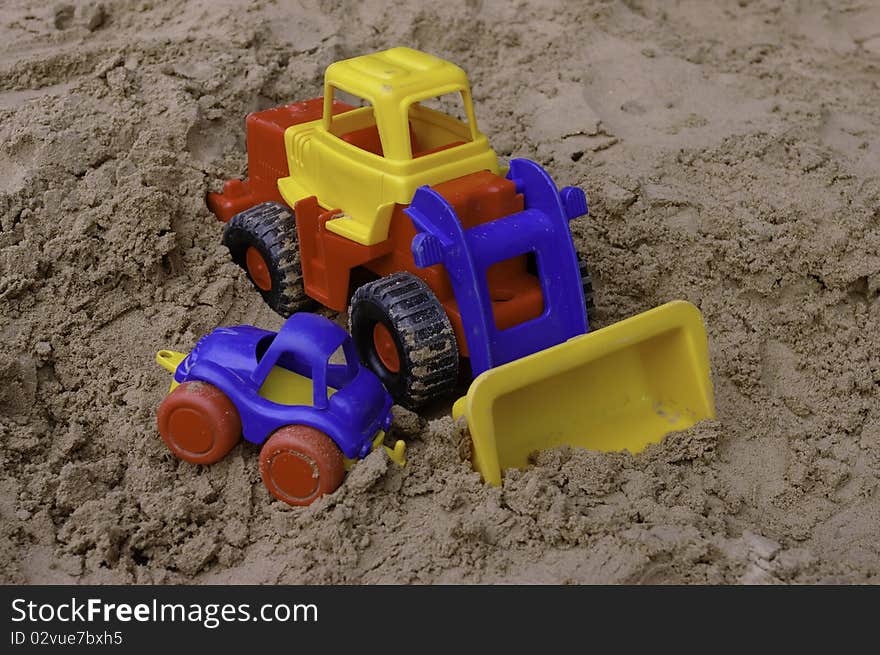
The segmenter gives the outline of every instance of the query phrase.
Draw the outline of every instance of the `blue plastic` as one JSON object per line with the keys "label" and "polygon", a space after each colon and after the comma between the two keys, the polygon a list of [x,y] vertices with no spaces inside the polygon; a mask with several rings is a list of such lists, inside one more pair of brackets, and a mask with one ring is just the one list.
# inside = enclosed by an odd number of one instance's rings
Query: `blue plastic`
{"label": "blue plastic", "polygon": [[[426,185],[418,189],[410,206],[404,210],[419,231],[411,244],[416,265],[420,268],[443,263],[449,275],[464,327],[473,375],[561,343],[589,331],[580,273],[568,222],[587,213],[587,202],[582,190],[570,186],[558,191],[552,179],[537,163],[524,159],[513,159],[507,176],[524,197],[524,211],[465,230],[452,206],[438,193]],[[544,311],[540,316],[505,330],[498,330],[495,325],[486,273],[492,264],[527,253],[535,253],[544,301]]]}
{"label": "blue plastic", "polygon": [[[360,364],[354,344],[346,331],[328,319],[314,314],[299,313],[289,317],[278,333],[249,326],[218,328],[202,338],[176,369],[174,377],[180,383],[198,379],[216,386],[232,401],[240,415],[245,439],[260,445],[278,428],[292,424],[307,425],[326,433],[349,459],[363,458],[370,452],[373,440],[380,429],[387,431],[391,424],[391,397],[374,374]],[[275,365],[312,379],[314,406],[277,404],[260,396],[258,392]],[[347,364],[330,364],[329,359],[341,346]],[[337,390],[328,400],[328,385]]]}

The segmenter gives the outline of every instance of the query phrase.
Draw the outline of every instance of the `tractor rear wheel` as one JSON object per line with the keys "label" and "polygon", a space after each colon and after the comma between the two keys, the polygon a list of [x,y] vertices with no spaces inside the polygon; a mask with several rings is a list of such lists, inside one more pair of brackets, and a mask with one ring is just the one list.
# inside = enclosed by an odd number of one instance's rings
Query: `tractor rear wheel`
{"label": "tractor rear wheel", "polygon": [[454,332],[442,305],[424,281],[409,272],[399,272],[363,285],[354,293],[349,310],[349,329],[362,360],[379,378],[396,402],[409,408],[417,408],[433,398],[447,394],[453,390],[458,377],[459,353]]}
{"label": "tractor rear wheel", "polygon": [[238,412],[227,396],[215,386],[199,381],[190,381],[177,386],[160,404],[157,414],[157,422],[160,435],[170,450],[179,458],[194,464],[212,464],[224,458],[241,438],[242,428]]}
{"label": "tractor rear wheel", "polygon": [[579,271],[581,278],[584,297],[585,301],[588,324],[591,330],[596,313],[596,308],[594,298],[594,291],[591,276],[585,256],[577,252]]}
{"label": "tractor rear wheel", "polygon": [[[592,326],[596,312],[596,308],[594,298],[594,291],[591,276],[585,255],[579,252],[576,252],[577,259],[587,316],[589,326]],[[528,271],[537,277],[538,273],[536,261],[534,256],[530,256],[528,260]]]}
{"label": "tractor rear wheel", "polygon": [[272,201],[256,205],[236,215],[225,225],[223,240],[229,251],[234,262],[246,271],[249,278],[269,306],[280,315],[286,317],[298,311],[309,309],[314,303],[306,294],[304,289],[294,213],[284,205]]}
{"label": "tractor rear wheel", "polygon": [[317,429],[302,425],[290,425],[281,428],[272,434],[262,447],[259,459],[260,473],[266,487],[275,498],[292,505],[307,506],[321,496],[335,491],[341,484],[345,474],[342,453],[333,441],[325,434]]}

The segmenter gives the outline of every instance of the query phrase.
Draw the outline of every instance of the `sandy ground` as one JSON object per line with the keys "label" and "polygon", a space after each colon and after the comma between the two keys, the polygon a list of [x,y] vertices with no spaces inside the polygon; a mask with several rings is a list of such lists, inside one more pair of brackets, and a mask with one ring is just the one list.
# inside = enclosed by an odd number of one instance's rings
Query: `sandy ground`
{"label": "sandy ground", "polygon": [[[593,582],[698,583],[789,582],[877,582],[880,571],[880,102],[880,2],[680,1],[389,3],[156,2],[128,0],[75,4],[7,0],[0,13],[0,582],[164,583]],[[203,206],[206,191],[245,171],[243,117],[248,111],[319,94],[323,68],[333,60],[400,43],[424,49],[459,62],[471,75],[480,124],[501,155],[536,158],[561,182],[585,188],[593,214],[573,226],[595,274],[600,323],[606,325],[676,297],[699,305],[708,327],[719,418],[636,456],[569,451],[545,452],[531,470],[510,473],[503,490],[482,486],[465,459],[467,439],[448,417],[426,422],[404,415],[397,426],[410,440],[410,466],[399,470],[377,452],[357,467],[337,493],[303,510],[272,502],[259,480],[256,448],[242,443],[219,465],[198,468],[173,459],[155,432],[154,413],[169,381],[152,359],[161,346],[187,350],[199,336],[220,324],[279,325],[220,246],[221,226]]]}

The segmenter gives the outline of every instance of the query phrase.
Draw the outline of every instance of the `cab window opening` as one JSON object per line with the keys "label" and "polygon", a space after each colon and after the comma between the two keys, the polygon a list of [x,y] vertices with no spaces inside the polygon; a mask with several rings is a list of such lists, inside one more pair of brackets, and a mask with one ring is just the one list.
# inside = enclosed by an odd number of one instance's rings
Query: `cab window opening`
{"label": "cab window opening", "polygon": [[335,87],[331,87],[332,100],[350,104],[352,108],[331,116],[329,129],[330,133],[347,143],[378,156],[384,156],[384,152],[375,118],[374,108],[368,99],[350,93]]}
{"label": "cab window opening", "polygon": [[411,151],[414,159],[473,141],[472,129],[467,112],[467,105],[464,89],[436,96],[432,96],[412,102],[407,111],[411,141]]}

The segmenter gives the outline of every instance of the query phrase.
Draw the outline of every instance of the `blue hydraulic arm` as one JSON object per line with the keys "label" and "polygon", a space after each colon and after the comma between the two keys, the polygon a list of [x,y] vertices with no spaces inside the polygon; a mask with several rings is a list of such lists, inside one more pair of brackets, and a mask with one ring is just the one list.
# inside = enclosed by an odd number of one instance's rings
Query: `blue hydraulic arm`
{"label": "blue hydraulic arm", "polygon": [[[426,185],[418,189],[410,206],[404,210],[419,231],[411,244],[416,265],[422,268],[442,263],[447,270],[460,311],[474,376],[492,368],[561,343],[588,330],[581,278],[568,222],[587,213],[586,199],[582,190],[568,186],[559,191],[550,176],[537,163],[524,159],[513,159],[507,176],[524,198],[525,210],[469,229],[464,229],[452,206],[438,193]],[[495,325],[487,279],[487,269],[493,264],[531,252],[535,253],[545,308],[540,316],[505,330],[498,330]]]}

